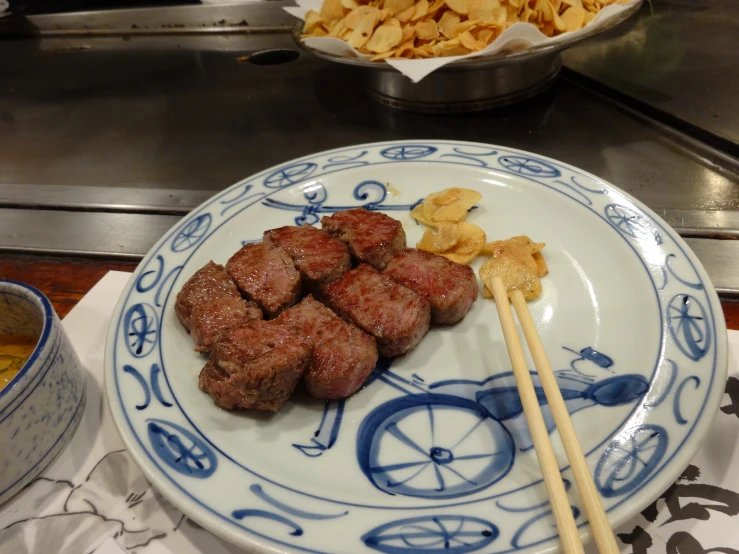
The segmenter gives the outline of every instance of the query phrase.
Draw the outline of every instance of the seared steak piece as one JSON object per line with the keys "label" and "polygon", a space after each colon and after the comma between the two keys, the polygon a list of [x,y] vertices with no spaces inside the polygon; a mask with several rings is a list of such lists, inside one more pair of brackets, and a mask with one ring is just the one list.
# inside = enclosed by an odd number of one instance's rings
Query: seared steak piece
{"label": "seared steak piece", "polygon": [[285,308],[293,304],[299,299],[301,288],[300,276],[287,252],[270,242],[248,244],[243,247],[230,258],[226,265],[226,270],[236,283],[239,289],[260,306],[268,318],[274,317]]}
{"label": "seared steak piece", "polygon": [[453,262],[442,256],[415,249],[407,249],[396,254],[388,264],[384,273],[398,283],[414,291],[428,300],[431,306],[431,321],[436,324],[445,325],[457,323],[467,314],[478,295],[478,285],[476,276],[471,267]]}
{"label": "seared steak piece", "polygon": [[331,237],[319,229],[305,225],[303,226],[287,226],[267,231],[263,234],[265,241],[269,241],[282,248],[290,255],[308,290],[319,291],[320,287],[334,281],[351,268],[351,258],[348,250],[344,243]]}
{"label": "seared steak piece", "polygon": [[255,320],[263,320],[263,313],[255,303],[246,301],[242,298],[223,297],[198,305],[192,310],[190,320],[190,333],[195,345],[195,350],[199,352],[206,352],[210,350],[222,333],[233,327]]}
{"label": "seared steak piece", "polygon": [[277,411],[289,397],[310,362],[312,347],[311,343],[294,330],[272,321],[255,321],[226,331],[215,345],[209,361],[200,373],[199,382],[200,389],[211,395],[218,406],[226,410],[247,409]]}
{"label": "seared steak piece", "polygon": [[406,247],[406,237],[402,226],[400,222],[382,213],[367,210],[363,208],[356,208],[337,212],[330,216],[322,217],[322,229],[332,236],[346,243],[357,260],[366,263],[379,270],[383,270],[394,254]]}
{"label": "seared steak piece", "polygon": [[327,287],[324,294],[327,305],[343,317],[377,339],[379,354],[384,357],[391,357],[405,354],[414,348],[429,329],[430,321],[430,305],[426,300],[411,290],[397,283],[387,276],[377,271],[368,265],[362,264]]}
{"label": "seared steak piece", "polygon": [[175,312],[180,322],[189,330],[190,326],[191,313],[195,307],[205,304],[215,299],[224,297],[240,299],[241,296],[235,284],[223,266],[210,261],[193,275],[184,285],[177,296],[175,304]]}
{"label": "seared steak piece", "polygon": [[308,296],[298,304],[286,310],[275,321],[293,328],[314,342],[310,366],[304,374],[303,378],[306,389],[313,397],[321,399],[339,399],[348,397],[360,388],[374,368],[379,358],[375,339],[339,317],[326,306]]}

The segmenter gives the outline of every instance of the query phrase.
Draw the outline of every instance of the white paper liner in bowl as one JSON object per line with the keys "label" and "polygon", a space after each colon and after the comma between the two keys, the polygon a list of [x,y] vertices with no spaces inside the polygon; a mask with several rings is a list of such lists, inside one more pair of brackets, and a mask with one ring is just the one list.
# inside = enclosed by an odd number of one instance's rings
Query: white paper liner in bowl
{"label": "white paper liner in bowl", "polygon": [[[602,9],[592,21],[580,30],[561,34],[555,37],[548,37],[541,33],[534,25],[527,23],[516,23],[507,29],[495,40],[482,51],[461,56],[407,60],[403,59],[386,59],[386,63],[393,67],[416,83],[437,69],[462,58],[493,55],[507,48],[523,49],[544,44],[554,44],[564,41],[571,41],[584,34],[605,26],[624,12],[631,9],[643,0],[631,0],[625,3],[609,5]],[[369,59],[371,56],[360,53],[343,40],[337,38],[321,37],[310,37],[302,39],[304,44],[310,48],[334,55]],[[319,13],[324,0],[296,0],[298,7],[284,7],[286,11],[302,20],[310,9]]]}

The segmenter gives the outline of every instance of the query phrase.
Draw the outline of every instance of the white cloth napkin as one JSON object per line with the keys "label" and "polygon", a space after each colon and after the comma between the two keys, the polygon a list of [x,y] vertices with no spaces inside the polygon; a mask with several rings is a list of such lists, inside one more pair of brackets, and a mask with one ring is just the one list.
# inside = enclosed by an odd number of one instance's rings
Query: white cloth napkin
{"label": "white cloth napkin", "polygon": [[[84,418],[73,440],[52,466],[21,493],[0,508],[0,551],[15,554],[116,554],[116,547],[133,554],[245,554],[243,550],[222,541],[189,520],[149,485],[124,449],[110,417],[103,392],[103,357],[108,325],[118,298],[130,277],[128,273],[110,272],[91,290],[62,322],[88,373],[88,397]],[[701,554],[709,550],[730,554],[738,554],[739,536],[739,407],[739,332],[730,331],[730,376],[722,409],[691,465],[669,492],[641,515],[617,530],[623,553],[645,554],[678,553]],[[588,554],[597,552],[595,547],[589,547]]]}
{"label": "white cloth napkin", "polygon": [[[631,8],[643,0],[631,0],[623,4],[610,5],[601,10],[592,22],[582,29],[552,37],[548,37],[540,32],[534,25],[527,23],[517,23],[508,28],[495,40],[482,51],[464,56],[455,56],[414,60],[386,60],[386,62],[416,83],[420,81],[428,75],[447,64],[462,58],[493,55],[505,49],[522,49],[543,44],[553,44],[575,38],[585,33],[602,27],[625,11]],[[337,38],[321,37],[309,37],[303,40],[304,44],[314,49],[342,56],[354,56],[366,59],[371,57],[360,53],[344,41]],[[324,0],[296,0],[297,7],[284,7],[287,12],[303,21],[308,10],[319,12]]]}

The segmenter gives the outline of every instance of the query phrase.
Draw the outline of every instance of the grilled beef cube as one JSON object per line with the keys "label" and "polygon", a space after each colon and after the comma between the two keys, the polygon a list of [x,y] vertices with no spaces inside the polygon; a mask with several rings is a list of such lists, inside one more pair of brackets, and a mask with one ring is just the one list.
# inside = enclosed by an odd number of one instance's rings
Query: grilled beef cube
{"label": "grilled beef cube", "polygon": [[222,297],[200,305],[193,309],[190,320],[190,333],[195,345],[195,350],[199,352],[209,352],[221,334],[229,329],[255,320],[263,320],[263,313],[256,304],[242,298]]}
{"label": "grilled beef cube", "polygon": [[214,398],[216,405],[227,410],[248,409],[277,411],[290,396],[310,362],[312,349],[310,341],[294,330],[273,321],[254,321],[225,332],[214,346],[210,360],[200,373],[199,387]]}
{"label": "grilled beef cube", "polygon": [[380,356],[390,357],[406,354],[414,348],[429,329],[430,321],[430,305],[426,300],[411,290],[399,284],[366,264],[362,264],[327,287],[324,295],[327,305],[343,317],[376,338]]}
{"label": "grilled beef cube", "polygon": [[360,262],[366,263],[379,270],[383,270],[394,254],[406,247],[406,239],[402,224],[398,221],[382,213],[367,210],[363,208],[357,208],[338,212],[330,216],[322,217],[322,229],[332,236],[346,243],[354,257]]}
{"label": "grilled beef cube", "polygon": [[285,250],[269,242],[247,244],[243,247],[230,258],[226,265],[226,270],[236,283],[239,289],[243,292],[260,307],[268,318],[276,316],[279,312],[295,303],[300,298],[301,286],[300,275],[294,266],[292,260]]}
{"label": "grilled beef cube", "polygon": [[216,299],[225,297],[239,299],[241,296],[235,284],[222,265],[210,261],[193,275],[184,285],[177,296],[175,304],[175,312],[180,322],[189,330],[191,325],[190,320],[193,309]]}
{"label": "grilled beef cube", "polygon": [[373,370],[378,360],[377,346],[374,338],[339,317],[326,306],[309,296],[298,304],[284,311],[275,321],[299,331],[303,337],[310,338],[314,346],[310,365],[303,377],[305,387],[309,394],[318,399],[339,399],[348,397],[359,389]]}
{"label": "grilled beef cube", "polygon": [[351,257],[347,248],[344,243],[311,226],[287,226],[271,230],[264,233],[264,241],[269,241],[282,248],[291,256],[295,266],[299,271],[306,289],[317,293],[322,287],[337,279],[351,268]]}
{"label": "grilled beef cube", "polygon": [[431,322],[442,325],[454,324],[463,319],[471,308],[478,295],[478,285],[476,276],[471,267],[453,262],[444,257],[416,249],[407,249],[396,254],[388,264],[384,273],[398,283],[412,290],[428,300],[431,306]]}

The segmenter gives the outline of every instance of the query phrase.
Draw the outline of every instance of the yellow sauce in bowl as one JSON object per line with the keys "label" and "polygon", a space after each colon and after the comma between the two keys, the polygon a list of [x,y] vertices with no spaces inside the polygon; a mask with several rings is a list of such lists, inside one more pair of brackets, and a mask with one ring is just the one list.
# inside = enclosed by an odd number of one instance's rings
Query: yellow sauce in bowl
{"label": "yellow sauce in bowl", "polygon": [[37,337],[14,335],[0,335],[0,389],[5,387],[21,369],[33,351],[37,342]]}

